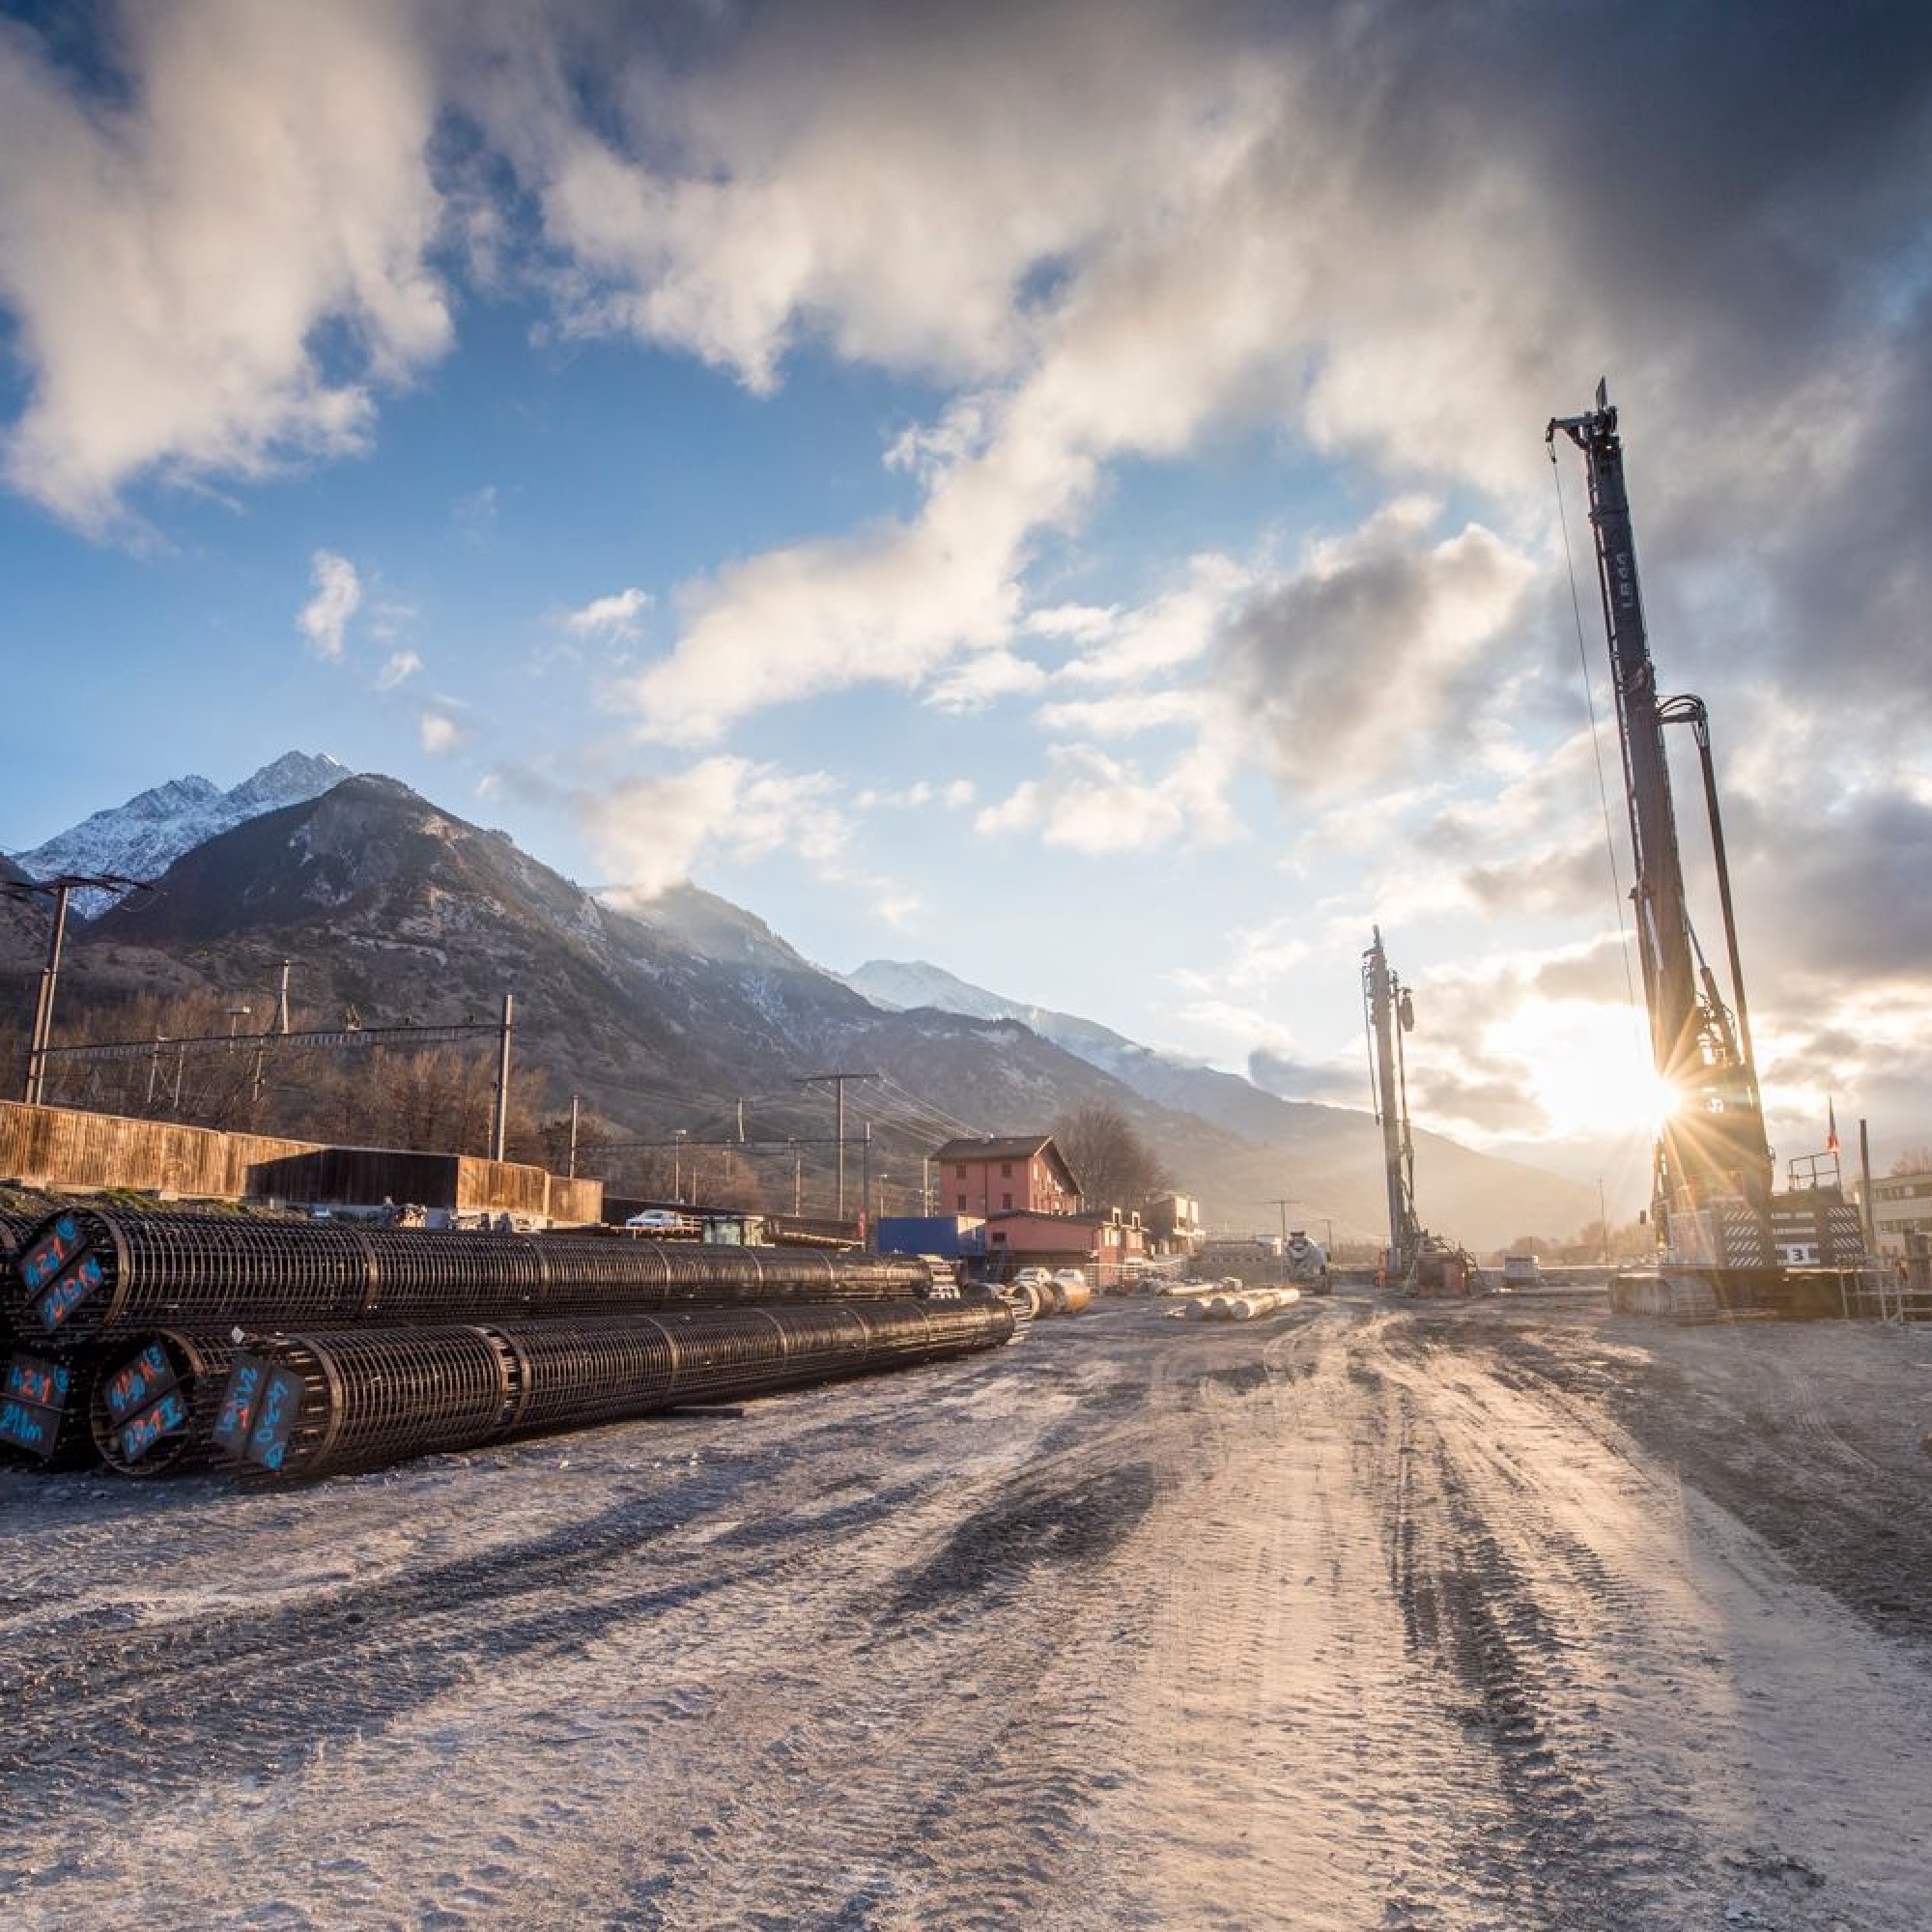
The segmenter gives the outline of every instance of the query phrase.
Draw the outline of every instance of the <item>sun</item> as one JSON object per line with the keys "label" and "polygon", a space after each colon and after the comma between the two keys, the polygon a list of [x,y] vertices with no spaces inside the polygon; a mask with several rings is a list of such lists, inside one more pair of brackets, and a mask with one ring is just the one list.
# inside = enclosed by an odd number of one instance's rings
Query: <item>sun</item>
{"label": "sun", "polygon": [[1682,1104],[1682,1094],[1657,1072],[1650,1060],[1648,1039],[1632,1025],[1627,1014],[1605,1008],[1585,1012],[1573,1009],[1569,1012],[1548,1011],[1532,1052],[1531,1094],[1544,1113],[1550,1133],[1558,1138],[1642,1135],[1654,1139]]}

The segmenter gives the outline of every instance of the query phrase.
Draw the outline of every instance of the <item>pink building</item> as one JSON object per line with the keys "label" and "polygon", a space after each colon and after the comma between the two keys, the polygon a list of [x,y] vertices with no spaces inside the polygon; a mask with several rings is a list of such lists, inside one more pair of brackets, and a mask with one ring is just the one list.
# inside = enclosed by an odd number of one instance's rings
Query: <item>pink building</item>
{"label": "pink building", "polygon": [[1079,1266],[1096,1288],[1119,1287],[1137,1276],[1146,1258],[1146,1236],[1138,1215],[1053,1214],[1015,1210],[991,1215],[984,1230],[985,1255],[996,1275],[1007,1279],[1019,1265]]}
{"label": "pink building", "polygon": [[984,1219],[1016,1211],[1063,1217],[1080,1207],[1079,1185],[1049,1135],[1034,1135],[994,1139],[959,1139],[945,1144],[930,1156],[933,1168],[930,1211],[941,1214],[973,1214]]}

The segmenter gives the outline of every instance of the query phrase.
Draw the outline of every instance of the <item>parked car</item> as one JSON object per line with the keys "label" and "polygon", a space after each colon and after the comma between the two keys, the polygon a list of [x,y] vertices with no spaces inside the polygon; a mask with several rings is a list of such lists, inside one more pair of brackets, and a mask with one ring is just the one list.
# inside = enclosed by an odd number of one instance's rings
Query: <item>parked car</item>
{"label": "parked car", "polygon": [[1030,1265],[1018,1268],[1012,1277],[1013,1283],[1038,1287],[1050,1283],[1053,1279],[1051,1272],[1043,1266]]}
{"label": "parked car", "polygon": [[628,1218],[623,1225],[628,1230],[638,1232],[666,1232],[682,1230],[686,1223],[686,1217],[676,1211],[661,1209],[647,1209]]}
{"label": "parked car", "polygon": [[1065,1267],[1054,1271],[1052,1278],[1062,1286],[1083,1288],[1088,1285],[1086,1276],[1083,1270],[1077,1267]]}
{"label": "parked car", "polygon": [[1535,1254],[1511,1254],[1504,1257],[1501,1269],[1501,1285],[1504,1290],[1530,1288],[1538,1284],[1540,1277],[1540,1260]]}

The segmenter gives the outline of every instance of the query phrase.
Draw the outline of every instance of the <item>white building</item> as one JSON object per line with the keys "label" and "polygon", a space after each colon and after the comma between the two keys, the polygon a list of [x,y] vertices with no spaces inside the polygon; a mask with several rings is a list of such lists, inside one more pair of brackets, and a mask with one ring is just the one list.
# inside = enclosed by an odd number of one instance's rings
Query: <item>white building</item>
{"label": "white building", "polygon": [[1932,1233],[1932,1172],[1917,1172],[1873,1179],[1872,1187],[1872,1220],[1879,1253],[1896,1258],[1905,1254],[1905,1234],[1914,1230]]}

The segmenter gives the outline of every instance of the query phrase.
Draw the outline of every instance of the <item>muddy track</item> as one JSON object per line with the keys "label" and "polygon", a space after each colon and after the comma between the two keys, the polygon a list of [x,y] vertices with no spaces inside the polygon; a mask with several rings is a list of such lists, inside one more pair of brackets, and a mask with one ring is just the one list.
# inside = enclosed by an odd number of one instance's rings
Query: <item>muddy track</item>
{"label": "muddy track", "polygon": [[[1804,1445],[1809,1481],[1884,1485],[1902,1472],[1798,1341],[1740,1376],[1697,1338],[1649,1349],[1567,1313],[1393,1311],[1337,1299],[1219,1332],[1118,1306],[978,1362],[672,1424],[638,1425],[266,1502],[183,1486],[145,1525],[79,1484],[0,1490],[30,1528],[0,1669],[0,1918],[11,1925],[622,1926],[1210,1926],[1562,1928],[1776,1925],[1788,1932],[1907,1932],[1931,1886],[1899,1797],[1932,1775],[1932,1688],[1924,1669],[1801,1588],[1779,1546],[1741,1522],[1776,1463],[1746,1459],[1699,1488],[1704,1422],[1679,1420],[1679,1458],[1645,1410],[1674,1376],[1721,1443],[1754,1402]],[[65,1610],[35,1626],[36,1592],[57,1583]]]}
{"label": "muddy track", "polygon": [[[1866,1352],[1887,1348],[1884,1336],[1830,1324],[1721,1326],[1670,1340],[1689,1359],[1661,1359],[1649,1349],[1656,1332],[1634,1323],[1625,1328],[1470,1331],[1465,1342],[1530,1393],[1561,1392],[1577,1408],[1656,1457],[1682,1481],[1720,1503],[1783,1553],[1798,1571],[1880,1631],[1932,1646],[1932,1466],[1917,1438],[1932,1422],[1931,1388],[1862,1398],[1855,1373],[1837,1389],[1818,1374],[1818,1360],[1849,1339]],[[1450,1336],[1437,1342],[1453,1350],[1464,1343]]]}

